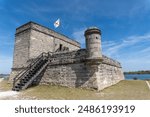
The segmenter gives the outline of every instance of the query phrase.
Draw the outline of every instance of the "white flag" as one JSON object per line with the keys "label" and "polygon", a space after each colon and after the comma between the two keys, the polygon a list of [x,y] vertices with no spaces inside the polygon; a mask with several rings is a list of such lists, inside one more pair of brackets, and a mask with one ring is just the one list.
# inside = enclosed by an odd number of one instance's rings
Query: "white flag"
{"label": "white flag", "polygon": [[57,19],[54,23],[54,27],[56,28],[60,26],[60,19]]}

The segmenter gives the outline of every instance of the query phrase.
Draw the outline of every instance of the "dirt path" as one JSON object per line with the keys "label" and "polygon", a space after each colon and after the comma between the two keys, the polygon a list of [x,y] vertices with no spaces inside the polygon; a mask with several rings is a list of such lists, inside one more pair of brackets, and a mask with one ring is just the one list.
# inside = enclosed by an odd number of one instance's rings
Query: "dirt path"
{"label": "dirt path", "polygon": [[4,81],[3,80],[3,78],[0,78],[0,82]]}
{"label": "dirt path", "polygon": [[17,97],[19,93],[14,91],[0,91],[0,99],[4,99],[12,97],[10,98],[16,98]]}
{"label": "dirt path", "polygon": [[[12,98],[16,98],[17,97],[19,93],[14,91],[9,90],[11,91],[4,91],[0,90],[0,99],[6,99],[11,97]],[[1,78],[0,81],[1,83],[3,80],[3,78]]]}
{"label": "dirt path", "polygon": [[146,83],[150,91],[150,84],[147,80]]}

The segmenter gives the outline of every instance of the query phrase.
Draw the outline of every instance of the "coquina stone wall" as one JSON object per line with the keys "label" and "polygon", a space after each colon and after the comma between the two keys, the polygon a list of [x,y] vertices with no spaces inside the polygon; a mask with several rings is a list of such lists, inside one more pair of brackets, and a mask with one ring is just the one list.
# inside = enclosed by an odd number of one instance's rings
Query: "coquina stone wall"
{"label": "coquina stone wall", "polygon": [[15,44],[13,62],[13,68],[19,68],[26,67],[26,63],[29,58],[29,50],[30,32],[31,31],[27,30],[25,31],[20,34],[16,34],[15,37]]}
{"label": "coquina stone wall", "polygon": [[35,23],[31,23],[31,34],[30,38],[31,36],[30,43],[30,58],[34,58],[36,57],[43,52],[54,52],[60,48],[60,44],[62,46],[62,50],[64,46],[65,47],[69,49],[69,51],[80,49],[80,44],[77,42],[73,40],[72,40],[65,36],[53,31],[54,30],[51,30],[40,25]]}
{"label": "coquina stone wall", "polygon": [[51,55],[51,56],[49,59],[49,66],[48,66],[40,83],[43,84],[52,84],[65,86],[70,87],[79,87],[94,88],[100,90],[112,85],[115,84],[121,80],[125,79],[124,78],[121,67],[120,63],[116,61],[105,56],[103,56],[103,60],[100,63],[96,64],[88,64],[87,56],[87,52],[85,49],[81,49],[81,50],[71,52],[63,53],[59,53]]}

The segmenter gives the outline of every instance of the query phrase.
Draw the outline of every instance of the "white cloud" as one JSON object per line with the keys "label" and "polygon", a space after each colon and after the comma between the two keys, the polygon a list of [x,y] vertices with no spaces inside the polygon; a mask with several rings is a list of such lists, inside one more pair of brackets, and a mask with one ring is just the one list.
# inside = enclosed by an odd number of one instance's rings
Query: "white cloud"
{"label": "white cloud", "polygon": [[110,46],[115,46],[116,44],[116,42],[112,41],[104,41],[102,42],[103,48],[112,47]]}
{"label": "white cloud", "polygon": [[104,53],[110,56],[112,56],[114,54],[118,54],[118,52],[122,49],[129,47],[133,47],[132,46],[142,42],[150,42],[150,34],[144,34],[146,35],[138,36],[130,36],[124,39],[120,42],[110,41],[107,42],[107,41],[102,42],[103,46],[101,47],[104,47]]}
{"label": "white cloud", "polygon": [[85,41],[84,32],[86,29],[87,28],[82,28],[77,30],[76,30],[72,33],[72,37],[77,41],[80,42],[80,43],[83,48],[85,45]]}
{"label": "white cloud", "polygon": [[140,52],[144,53],[142,52],[149,52],[150,54],[150,47],[148,47],[140,51]]}
{"label": "white cloud", "polygon": [[150,35],[148,32],[148,34],[137,36],[130,36],[124,39],[120,42],[114,41],[105,41],[102,43],[103,53],[115,59],[116,59],[121,62],[122,65],[124,70],[126,71],[135,70],[150,70],[150,46],[149,48],[150,42]]}

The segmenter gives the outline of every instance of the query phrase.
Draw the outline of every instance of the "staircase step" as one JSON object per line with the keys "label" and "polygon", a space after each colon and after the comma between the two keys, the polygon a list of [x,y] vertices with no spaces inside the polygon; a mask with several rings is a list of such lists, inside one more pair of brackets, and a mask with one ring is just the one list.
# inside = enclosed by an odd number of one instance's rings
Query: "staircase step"
{"label": "staircase step", "polygon": [[28,74],[27,75],[26,77],[31,78],[32,76]]}
{"label": "staircase step", "polygon": [[23,79],[19,82],[22,82],[27,81],[28,83],[29,79]]}
{"label": "staircase step", "polygon": [[28,82],[30,80],[28,79],[23,79],[25,80],[20,80],[20,83],[24,82]]}
{"label": "staircase step", "polygon": [[16,86],[20,87],[21,85],[21,83],[18,83]]}
{"label": "staircase step", "polygon": [[20,81],[21,85],[23,85],[29,81]]}
{"label": "staircase step", "polygon": [[33,74],[34,73],[29,73],[27,74],[32,76]]}
{"label": "staircase step", "polygon": [[29,80],[29,78],[27,77],[25,77],[21,80]]}
{"label": "staircase step", "polygon": [[15,91],[20,91],[22,89],[16,88],[15,87]]}
{"label": "staircase step", "polygon": [[35,70],[31,70],[30,73],[35,74],[37,72]]}
{"label": "staircase step", "polygon": [[24,86],[25,86],[26,83],[21,83],[22,88]]}
{"label": "staircase step", "polygon": [[15,88],[19,88],[20,90],[21,86],[17,86],[19,85],[15,86]]}
{"label": "staircase step", "polygon": [[28,81],[25,81],[21,83],[25,84],[28,83],[26,82]]}
{"label": "staircase step", "polygon": [[28,79],[29,79],[26,75],[23,79],[23,80]]}
{"label": "staircase step", "polygon": [[32,74],[36,71],[31,70],[30,69],[29,74]]}

